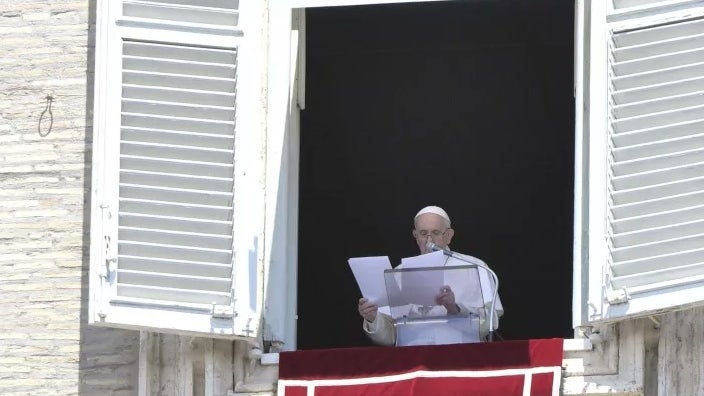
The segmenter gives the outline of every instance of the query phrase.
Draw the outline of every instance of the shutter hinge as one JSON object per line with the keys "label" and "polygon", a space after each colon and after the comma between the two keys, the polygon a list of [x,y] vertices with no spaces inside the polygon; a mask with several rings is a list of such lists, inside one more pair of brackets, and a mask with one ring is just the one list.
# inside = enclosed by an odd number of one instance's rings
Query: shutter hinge
{"label": "shutter hinge", "polygon": [[582,326],[575,328],[576,334],[581,336],[585,339],[588,340],[591,346],[603,343],[604,339],[600,333],[600,331],[592,326]]}
{"label": "shutter hinge", "polygon": [[102,279],[108,280],[111,274],[116,271],[117,263],[117,259],[114,248],[109,235],[104,236],[105,246],[105,266],[101,268],[99,275]]}
{"label": "shutter hinge", "polygon": [[622,288],[620,289],[616,289],[606,290],[606,300],[610,305],[623,304],[628,302],[630,298],[628,292],[626,288]]}
{"label": "shutter hinge", "polygon": [[236,315],[234,308],[230,305],[222,305],[212,304],[211,315],[213,318],[220,319],[233,319]]}
{"label": "shutter hinge", "polygon": [[[104,235],[105,259],[105,266],[100,269],[99,276],[104,279],[107,280],[112,273],[115,272],[117,265],[117,256],[115,246],[110,235]],[[112,220],[112,213],[110,210],[110,205],[104,204],[99,205],[102,212],[103,220],[105,222]]]}
{"label": "shutter hinge", "polygon": [[[100,297],[97,306],[97,315],[101,320],[105,320],[107,313],[107,300],[110,279],[115,279],[110,275],[114,274],[117,268],[117,258],[115,244],[113,243],[110,235],[104,235],[105,263],[99,270],[98,275],[100,279]],[[106,204],[100,204],[99,207],[101,211],[104,223],[108,223],[112,218],[112,214],[110,210],[110,206]]]}

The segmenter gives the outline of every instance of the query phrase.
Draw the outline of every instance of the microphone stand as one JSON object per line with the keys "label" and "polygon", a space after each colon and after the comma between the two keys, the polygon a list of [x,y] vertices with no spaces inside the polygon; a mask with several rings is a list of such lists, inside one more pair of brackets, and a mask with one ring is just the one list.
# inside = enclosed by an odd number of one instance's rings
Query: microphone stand
{"label": "microphone stand", "polygon": [[430,242],[425,246],[432,251],[442,251],[444,255],[457,259],[461,261],[481,267],[489,272],[495,283],[493,296],[490,307],[489,330],[488,339],[489,343],[493,341],[495,329],[494,328],[494,318],[496,314],[496,310],[495,303],[498,297],[499,280],[495,272],[482,262],[463,257],[448,249],[439,247],[434,242]]}

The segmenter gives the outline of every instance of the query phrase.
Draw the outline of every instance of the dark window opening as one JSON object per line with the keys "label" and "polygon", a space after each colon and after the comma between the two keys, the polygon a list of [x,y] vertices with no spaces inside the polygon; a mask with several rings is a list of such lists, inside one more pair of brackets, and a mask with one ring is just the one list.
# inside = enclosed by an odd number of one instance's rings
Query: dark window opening
{"label": "dark window opening", "polygon": [[455,235],[451,249],[484,259],[501,279],[500,294],[506,311],[499,332],[506,339],[571,337],[574,150],[573,45],[573,3],[560,0],[540,1],[477,1],[320,8],[306,10],[306,108],[301,117],[298,300],[298,349],[372,345],[363,333],[356,307],[359,292],[346,260],[352,256],[389,255],[394,265],[418,252],[411,234],[413,214],[428,203],[444,207],[452,218]]}

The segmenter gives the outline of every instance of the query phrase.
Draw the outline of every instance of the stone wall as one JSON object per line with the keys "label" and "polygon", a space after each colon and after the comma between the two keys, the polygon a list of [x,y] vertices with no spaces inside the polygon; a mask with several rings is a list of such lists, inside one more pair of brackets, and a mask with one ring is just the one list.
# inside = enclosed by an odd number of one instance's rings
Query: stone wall
{"label": "stone wall", "polygon": [[0,1],[0,395],[8,395],[136,394],[139,336],[138,332],[95,328],[86,324],[87,306],[88,235],[90,216],[90,171],[92,130],[93,48],[95,25],[95,5],[93,1],[49,0]]}

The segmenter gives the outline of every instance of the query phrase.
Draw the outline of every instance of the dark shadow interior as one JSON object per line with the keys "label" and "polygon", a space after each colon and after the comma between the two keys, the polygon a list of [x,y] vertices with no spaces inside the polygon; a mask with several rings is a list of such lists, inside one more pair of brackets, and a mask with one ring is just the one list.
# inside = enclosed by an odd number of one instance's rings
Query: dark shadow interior
{"label": "dark shadow interior", "polygon": [[450,215],[456,232],[451,249],[484,259],[497,273],[501,281],[500,294],[506,311],[499,330],[504,339],[571,337],[573,201],[574,168],[573,5],[571,1],[545,0],[517,1],[499,0],[320,8],[306,10],[306,105],[301,122],[298,298],[298,349],[305,349],[369,345],[356,310],[359,291],[346,261],[350,256],[389,255],[394,266],[404,257],[419,254],[411,234],[413,216],[422,206],[433,204],[444,207]]}

